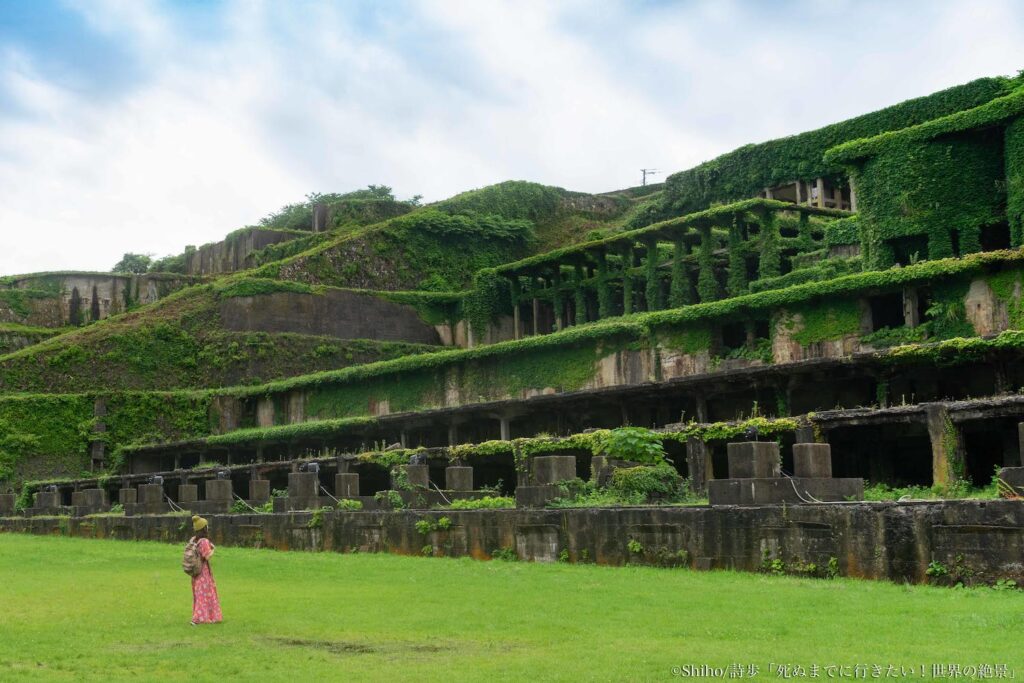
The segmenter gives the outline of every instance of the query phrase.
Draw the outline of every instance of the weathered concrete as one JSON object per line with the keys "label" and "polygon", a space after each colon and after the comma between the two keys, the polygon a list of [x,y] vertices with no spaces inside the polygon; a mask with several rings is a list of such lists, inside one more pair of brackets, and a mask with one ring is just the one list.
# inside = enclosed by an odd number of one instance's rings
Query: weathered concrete
{"label": "weathered concrete", "polygon": [[110,507],[106,491],[102,489],[97,488],[93,489],[85,489],[78,491],[72,492],[72,506],[74,510],[74,515],[79,516],[108,511]]}
{"label": "weathered concrete", "polygon": [[355,473],[340,473],[335,475],[335,496],[340,499],[345,498],[359,498],[359,475]]}
{"label": "weathered concrete", "polygon": [[253,505],[259,505],[264,504],[270,500],[271,492],[270,481],[263,479],[251,479],[249,483],[249,503]]}
{"label": "weathered concrete", "polygon": [[550,485],[576,478],[576,456],[539,456],[532,459],[533,483],[537,485]]}
{"label": "weathered concrete", "polygon": [[473,468],[465,466],[450,466],[445,469],[445,488],[454,491],[472,491],[474,487]]}
{"label": "weathered concrete", "polygon": [[194,484],[183,484],[178,486],[177,501],[180,505],[185,506],[190,503],[198,501],[198,485]]}
{"label": "weathered concrete", "polygon": [[772,442],[751,442],[729,443],[727,446],[729,478],[734,479],[767,478],[780,476],[780,457],[778,443]]}
{"label": "weathered concrete", "polygon": [[429,467],[426,465],[403,465],[402,467],[407,476],[408,483],[415,488],[424,489],[430,488],[429,473]]}
{"label": "weathered concrete", "polygon": [[205,481],[205,488],[204,492],[206,501],[229,502],[233,501],[232,490],[232,482],[228,479],[212,479]]}
{"label": "weathered concrete", "polygon": [[771,478],[753,478],[712,480],[708,483],[709,501],[713,506],[746,505],[775,505],[784,503],[794,505],[821,502],[832,502],[863,499],[863,480],[852,478],[822,478],[775,477]]}
{"label": "weathered concrete", "polygon": [[135,488],[120,488],[118,494],[118,502],[124,505],[137,503],[137,492]]}
{"label": "weathered concrete", "polygon": [[831,448],[829,444],[809,443],[795,443],[792,448],[794,463],[794,473],[796,477],[817,478],[832,478],[832,465]]}
{"label": "weathered concrete", "polygon": [[433,344],[441,344],[441,339],[434,327],[422,320],[414,307],[389,301],[372,295],[340,290],[329,290],[321,294],[309,294],[297,292],[281,292],[256,296],[227,298],[221,302],[220,311],[225,329],[237,331],[286,332],[332,336],[343,339],[368,339]]}
{"label": "weathered concrete", "polygon": [[16,494],[0,494],[0,517],[13,515],[15,511],[16,499]]}
{"label": "weathered concrete", "polygon": [[[310,513],[210,517],[211,538],[217,545],[346,552],[385,552],[420,555],[424,538],[415,528],[415,521],[448,516],[453,526],[433,539],[436,554],[487,559],[496,550],[510,548],[521,558],[553,562],[564,549],[572,562],[583,559],[613,565],[636,562],[759,571],[766,559],[780,559],[786,567],[827,566],[832,558],[840,575],[922,583],[928,581],[926,570],[932,561],[959,568],[958,580],[990,583],[1002,578],[1024,582],[1024,504],[1018,501],[949,501],[918,503],[865,503],[797,506],[585,509],[563,510],[343,512],[325,512],[321,527],[309,528]],[[0,520],[0,531],[184,543],[191,531],[185,516],[137,518],[108,517],[84,519],[8,518]],[[629,541],[640,543],[640,553],[629,552]]]}

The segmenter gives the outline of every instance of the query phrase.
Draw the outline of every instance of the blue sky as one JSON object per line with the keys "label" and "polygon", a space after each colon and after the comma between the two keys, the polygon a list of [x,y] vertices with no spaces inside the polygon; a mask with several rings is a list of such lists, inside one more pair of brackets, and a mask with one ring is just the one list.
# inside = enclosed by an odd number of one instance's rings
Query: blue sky
{"label": "blue sky", "polygon": [[399,196],[424,195],[428,201],[513,177],[595,192],[638,184],[640,167],[678,171],[746,143],[797,133],[982,76],[1015,73],[1024,66],[1024,4],[1013,0],[862,2],[852,0],[756,2],[687,0],[682,2],[427,0],[394,2],[67,0],[0,0],[0,234],[0,274],[71,268],[108,270],[126,250],[163,255],[212,240],[310,192],[348,191],[371,183],[392,185]]}

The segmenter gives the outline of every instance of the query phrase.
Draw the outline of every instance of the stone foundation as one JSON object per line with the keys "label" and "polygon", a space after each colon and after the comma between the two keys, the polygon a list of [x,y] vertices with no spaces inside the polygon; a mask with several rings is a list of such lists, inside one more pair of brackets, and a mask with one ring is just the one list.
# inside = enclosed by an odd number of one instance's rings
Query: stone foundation
{"label": "stone foundation", "polygon": [[[1018,501],[970,501],[745,507],[635,508],[555,510],[324,512],[321,527],[309,528],[311,513],[211,516],[211,538],[217,545],[342,552],[386,552],[420,556],[425,539],[415,528],[416,521],[447,516],[453,521],[450,530],[437,532],[435,553],[488,559],[495,550],[512,549],[522,560],[555,561],[564,550],[570,560],[612,565],[637,562],[752,571],[763,570],[765,560],[781,560],[785,567],[828,566],[833,559],[839,575],[924,583],[929,562],[964,568],[965,580],[989,584],[1002,578],[1024,582],[1024,506]],[[0,518],[0,532],[13,532],[185,543],[192,528],[186,515],[154,517]]]}

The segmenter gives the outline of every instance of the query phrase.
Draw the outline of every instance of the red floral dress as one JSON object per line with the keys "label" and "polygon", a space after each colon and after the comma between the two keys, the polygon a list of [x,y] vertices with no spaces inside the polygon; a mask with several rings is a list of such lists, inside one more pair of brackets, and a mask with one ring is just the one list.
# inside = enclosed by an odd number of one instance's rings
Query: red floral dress
{"label": "red floral dress", "polygon": [[193,604],[192,623],[217,623],[222,621],[222,614],[215,583],[208,560],[213,553],[215,548],[209,540],[204,538],[199,540],[198,549],[203,560],[200,574],[192,578]]}

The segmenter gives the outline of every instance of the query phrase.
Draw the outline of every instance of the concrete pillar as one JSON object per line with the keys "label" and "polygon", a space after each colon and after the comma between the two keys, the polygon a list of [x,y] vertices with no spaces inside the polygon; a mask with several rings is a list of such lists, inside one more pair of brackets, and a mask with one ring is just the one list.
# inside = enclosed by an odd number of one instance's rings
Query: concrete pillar
{"label": "concrete pillar", "polygon": [[210,479],[205,482],[205,501],[230,501],[233,499],[232,494],[232,481],[224,479]]}
{"label": "concrete pillar", "polygon": [[813,426],[809,425],[799,426],[795,431],[795,439],[796,443],[813,443],[816,441]]}
{"label": "concrete pillar", "polygon": [[138,487],[138,502],[143,505],[161,504],[164,500],[164,493],[162,485],[154,484],[143,484]]}
{"label": "concrete pillar", "polygon": [[539,331],[539,316],[540,306],[538,298],[532,298],[532,311],[533,315],[532,328],[532,332],[534,336],[538,335]]}
{"label": "concrete pillar", "polygon": [[274,403],[272,398],[264,396],[258,399],[257,404],[257,426],[263,428],[274,426]]}
{"label": "concrete pillar", "polygon": [[695,395],[696,413],[696,418],[698,423],[708,423],[708,410],[706,397],[703,394],[699,393]]}
{"label": "concrete pillar", "polygon": [[1018,424],[1018,462],[1020,465],[1024,465],[1024,422]]}
{"label": "concrete pillar", "polygon": [[291,472],[288,476],[288,497],[294,499],[308,499],[317,497],[319,492],[319,482],[317,473],[301,472]]}
{"label": "concrete pillar", "polygon": [[810,443],[797,443],[793,445],[794,472],[796,477],[813,478],[832,478],[832,466],[830,446],[826,444]]}
{"label": "concrete pillar", "polygon": [[913,288],[907,288],[903,290],[903,309],[905,326],[910,327],[916,327],[920,324],[919,305],[919,297],[917,289]]}
{"label": "concrete pillar", "polygon": [[855,185],[855,180],[852,174],[849,178],[850,198],[850,212],[857,212],[857,195]]}
{"label": "concrete pillar", "polygon": [[39,492],[34,495],[34,507],[44,509],[52,509],[60,506],[60,502],[59,493],[55,492]]}
{"label": "concrete pillar", "polygon": [[727,444],[729,478],[734,479],[765,478],[772,478],[780,476],[780,466],[781,462],[778,443],[774,442],[741,442]]}
{"label": "concrete pillar", "polygon": [[270,500],[271,491],[270,490],[270,481],[261,479],[251,479],[249,482],[249,500],[256,504],[263,504]]}
{"label": "concrete pillar", "polygon": [[576,478],[576,456],[539,456],[532,459],[534,483],[538,485],[556,484],[563,481],[567,481]]}
{"label": "concrete pillar", "polygon": [[328,214],[327,205],[323,203],[316,203],[313,208],[312,225],[312,231],[315,233],[323,232],[327,231],[327,216]]}
{"label": "concrete pillar", "polygon": [[466,466],[448,466],[445,471],[445,487],[447,490],[460,491],[472,491],[474,487],[473,472],[473,468]]}
{"label": "concrete pillar", "polygon": [[15,512],[15,508],[16,498],[15,494],[0,494],[0,517],[13,516]]}
{"label": "concrete pillar", "polygon": [[686,445],[686,455],[688,472],[694,492],[699,493],[705,493],[707,489],[707,482],[711,475],[710,461],[711,457],[706,443],[698,437],[688,437]]}
{"label": "concrete pillar", "polygon": [[507,441],[511,439],[510,432],[510,418],[506,417],[501,417],[503,418],[499,418],[500,424],[500,440]]}
{"label": "concrete pillar", "polygon": [[426,465],[404,465],[403,468],[406,473],[410,485],[417,488],[429,488],[429,467]]}
{"label": "concrete pillar", "polygon": [[347,498],[357,498],[359,495],[359,475],[355,473],[340,473],[335,476],[335,496],[340,499]]}
{"label": "concrete pillar", "polygon": [[457,424],[453,423],[448,426],[448,446],[454,446],[458,444],[458,431]]}
{"label": "concrete pillar", "polygon": [[927,426],[932,452],[932,461],[933,485],[946,486],[960,475],[965,474],[965,457],[961,429],[950,420],[946,406],[941,404],[931,404],[926,406]]}
{"label": "concrete pillar", "polygon": [[816,185],[817,195],[816,206],[820,208],[825,208],[825,198],[824,179],[820,177],[815,180]]}
{"label": "concrete pillar", "polygon": [[183,484],[178,486],[177,499],[178,503],[183,505],[199,501],[198,500],[198,485],[194,484]]}
{"label": "concrete pillar", "polygon": [[513,317],[514,339],[518,340],[522,337],[521,322],[520,303],[516,301],[513,306]]}
{"label": "concrete pillar", "polygon": [[129,488],[125,487],[120,489],[118,495],[118,502],[123,505],[130,504],[135,504],[137,501],[137,492],[135,488]]}

